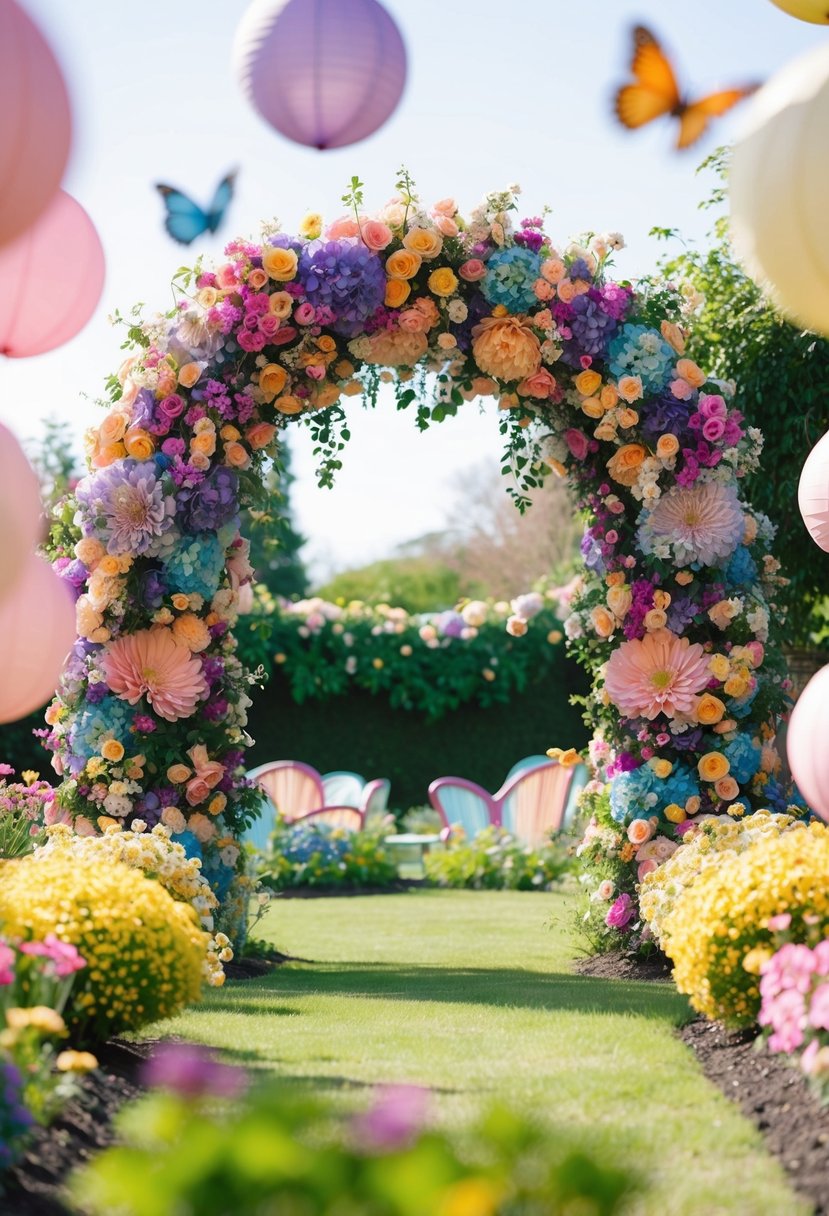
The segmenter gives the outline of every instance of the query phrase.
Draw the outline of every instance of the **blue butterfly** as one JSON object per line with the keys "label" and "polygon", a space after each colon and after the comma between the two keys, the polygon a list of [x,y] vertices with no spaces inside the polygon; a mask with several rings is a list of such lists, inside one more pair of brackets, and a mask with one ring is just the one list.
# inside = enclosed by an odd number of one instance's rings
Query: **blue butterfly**
{"label": "blue butterfly", "polygon": [[166,229],[173,239],[182,244],[190,244],[199,236],[206,232],[214,233],[222,222],[226,210],[231,200],[237,171],[235,170],[226,175],[217,187],[208,207],[205,211],[179,190],[164,184],[157,183],[156,188],[164,199],[166,213],[164,221]]}

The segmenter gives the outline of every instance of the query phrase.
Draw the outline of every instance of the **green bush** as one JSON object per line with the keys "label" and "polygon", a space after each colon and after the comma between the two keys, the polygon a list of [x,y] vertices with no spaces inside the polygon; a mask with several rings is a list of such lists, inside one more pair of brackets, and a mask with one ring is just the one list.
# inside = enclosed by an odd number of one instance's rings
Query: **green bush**
{"label": "green bush", "polygon": [[313,821],[287,825],[279,824],[272,835],[269,849],[262,863],[259,877],[264,886],[276,891],[301,887],[330,888],[351,888],[389,886],[397,881],[398,871],[382,844],[384,836],[390,828],[390,819],[357,832]]}
{"label": "green bush", "polygon": [[566,851],[556,840],[534,848],[527,848],[505,829],[491,827],[483,830],[469,841],[459,829],[454,829],[444,849],[429,852],[424,859],[426,878],[432,885],[457,888],[526,890],[549,891],[563,876],[570,864]]}

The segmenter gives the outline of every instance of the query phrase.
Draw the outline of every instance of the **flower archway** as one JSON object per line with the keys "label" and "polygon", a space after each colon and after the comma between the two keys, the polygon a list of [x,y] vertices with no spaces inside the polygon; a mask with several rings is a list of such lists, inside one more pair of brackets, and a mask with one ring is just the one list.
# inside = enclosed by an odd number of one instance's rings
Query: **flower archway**
{"label": "flower archway", "polygon": [[[537,216],[516,222],[516,190],[492,194],[465,220],[449,198],[422,208],[405,174],[394,199],[375,219],[363,215],[361,185],[355,178],[348,198],[352,211],[325,227],[320,216],[307,216],[298,236],[267,230],[260,241],[232,241],[218,267],[178,273],[179,305],[164,318],[129,329],[133,352],[109,383],[110,411],[88,437],[89,471],[55,519],[50,546],[58,567],[77,589],[78,641],[47,719],[55,766],[64,779],[58,799],[82,832],[98,831],[110,821],[164,823],[204,861],[206,873],[225,902],[239,868],[238,839],[258,800],[243,778],[250,677],[233,652],[239,587],[250,578],[247,543],[239,533],[240,509],[255,500],[264,460],[277,450],[282,430],[297,419],[313,426],[322,456],[321,482],[330,481],[343,443],[343,399],[361,394],[374,404],[381,379],[393,382],[399,409],[415,403],[419,427],[444,418],[477,396],[497,396],[517,503],[551,471],[568,477],[589,520],[583,544],[585,572],[566,630],[594,682],[587,713],[599,733],[594,753],[611,783],[612,817],[627,830],[625,861],[639,867],[671,849],[695,813],[783,798],[766,745],[785,700],[784,669],[769,640],[777,565],[768,552],[773,530],[739,495],[740,478],[757,465],[762,439],[735,408],[732,387],[713,383],[684,353],[684,327],[693,303],[670,285],[614,283],[608,273],[618,236],[597,236],[557,249]],[[427,372],[437,375],[437,393],[430,399]]]}

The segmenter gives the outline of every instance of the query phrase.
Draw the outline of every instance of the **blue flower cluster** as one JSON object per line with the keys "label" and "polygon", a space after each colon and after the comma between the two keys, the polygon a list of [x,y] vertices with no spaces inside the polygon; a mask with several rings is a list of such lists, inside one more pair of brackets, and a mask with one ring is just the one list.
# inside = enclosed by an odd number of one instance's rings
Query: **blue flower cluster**
{"label": "blue flower cluster", "polygon": [[165,563],[167,579],[172,591],[188,594],[199,594],[209,601],[218,590],[225,564],[225,550],[218,538],[208,533],[203,533],[196,537],[184,537],[177,541]]}
{"label": "blue flower cluster", "polygon": [[667,384],[678,356],[657,331],[643,325],[627,324],[610,341],[607,352],[610,371],[617,379],[625,375],[640,376],[645,395],[659,395]]}
{"label": "blue flower cluster", "polygon": [[24,1138],[34,1122],[34,1118],[26,1108],[23,1101],[23,1079],[17,1067],[10,1062],[5,1062],[0,1065],[0,1172],[12,1165],[19,1157],[24,1145]]}
{"label": "blue flower cluster", "polygon": [[519,245],[496,251],[487,262],[487,272],[481,283],[481,291],[492,306],[503,305],[512,313],[521,312],[537,302],[533,285],[540,275],[541,256]]}
{"label": "blue flower cluster", "polygon": [[323,823],[309,824],[300,823],[279,837],[279,851],[284,858],[293,864],[307,864],[315,855],[324,863],[338,863],[351,846],[348,834]]}
{"label": "blue flower cluster", "polygon": [[134,712],[126,702],[114,696],[107,695],[97,703],[87,700],[73,722],[68,739],[71,755],[70,765],[74,771],[79,771],[91,756],[98,754],[101,740],[104,736],[113,738],[126,745],[129,739],[129,729]]}
{"label": "blue flower cluster", "polygon": [[761,754],[761,747],[746,733],[738,733],[734,739],[722,748],[722,752],[728,760],[730,765],[730,774],[741,785],[746,784],[757,772],[760,766]]}
{"label": "blue flower cluster", "polygon": [[366,321],[385,300],[386,276],[382,260],[360,243],[354,244],[346,240],[310,242],[303,249],[299,258],[297,277],[309,301],[315,308],[328,307],[336,318],[329,326],[334,332],[350,337],[358,333]]}
{"label": "blue flower cluster", "polygon": [[725,570],[726,581],[730,584],[738,586],[747,586],[752,585],[757,581],[758,573],[756,564],[748,549],[741,544],[733,553]]}
{"label": "blue flower cluster", "polygon": [[650,766],[646,764],[639,768],[620,774],[614,778],[611,784],[611,814],[617,822],[625,824],[636,818],[645,818],[662,813],[669,804],[684,806],[688,799],[699,795],[699,783],[692,770],[683,765],[676,765],[670,776],[664,779],[657,777]]}

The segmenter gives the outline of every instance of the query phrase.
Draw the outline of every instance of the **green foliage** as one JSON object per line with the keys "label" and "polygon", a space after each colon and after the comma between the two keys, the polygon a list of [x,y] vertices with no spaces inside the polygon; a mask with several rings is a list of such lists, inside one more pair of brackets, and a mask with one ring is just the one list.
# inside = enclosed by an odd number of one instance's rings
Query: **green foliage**
{"label": "green foliage", "polygon": [[258,876],[263,886],[276,891],[300,887],[335,889],[390,886],[396,883],[398,876],[397,867],[390,859],[383,842],[393,822],[388,820],[359,831],[333,827],[325,823],[313,821],[295,824],[278,823]]}
{"label": "green foliage", "polygon": [[423,858],[427,881],[441,887],[480,889],[496,889],[549,891],[567,872],[571,863],[561,842],[552,841],[536,848],[528,848],[503,828],[490,827],[468,840],[462,830],[454,830],[444,849],[431,851]]}
{"label": "green foliage", "polygon": [[620,826],[611,816],[609,786],[605,786],[600,793],[582,793],[579,804],[580,814],[588,823],[577,851],[581,873],[589,878],[589,883],[582,880],[582,892],[577,909],[576,931],[585,939],[589,954],[604,953],[633,943],[630,934],[607,925],[606,917],[612,903],[618,896],[626,893],[636,898],[636,873],[629,863],[634,850],[628,843]]}
{"label": "green foliage", "polygon": [[357,600],[373,605],[384,603],[398,605],[412,613],[427,612],[450,608],[464,595],[477,594],[480,589],[463,586],[459,574],[435,558],[418,556],[381,560],[360,568],[339,573],[318,590],[318,594],[327,600],[347,602]]}
{"label": "green foliage", "polygon": [[204,1216],[224,1216],[229,1212],[337,1216],[358,1212],[365,1216],[414,1216],[428,1212],[490,1216],[537,1212],[578,1212],[593,1216],[613,1216],[638,1186],[630,1172],[601,1161],[564,1134],[555,1135],[502,1108],[493,1108],[477,1126],[472,1156],[460,1156],[445,1132],[406,1126],[405,1093],[379,1095],[373,1110],[338,1133],[329,1107],[272,1084],[255,1089],[246,1100],[216,1105],[158,1092],[125,1109],[118,1120],[122,1145],[106,1151],[72,1179],[73,1198],[92,1216],[117,1211],[125,1216],[168,1216],[189,1211]]}
{"label": "green foliage", "polygon": [[308,594],[308,577],[299,553],[306,541],[294,528],[290,500],[290,490],[294,480],[290,467],[290,448],[284,444],[280,450],[279,462],[271,466],[264,478],[265,499],[258,509],[250,508],[245,512],[241,530],[242,535],[250,540],[250,561],[255,573],[257,583],[273,594],[289,598]]}
{"label": "green foliage", "polygon": [[[685,281],[705,297],[688,340],[687,354],[716,377],[737,382],[739,403],[749,423],[765,432],[765,459],[761,470],[745,479],[744,497],[780,525],[775,548],[785,561],[790,583],[777,597],[787,610],[788,641],[796,645],[809,645],[811,633],[825,623],[816,613],[820,602],[829,592],[829,563],[816,559],[815,546],[794,507],[801,468],[812,446],[829,427],[829,398],[823,388],[829,376],[829,340],[790,325],[777,311],[736,262],[728,237],[727,222],[722,216],[715,221],[710,247],[702,251],[686,246],[680,253],[664,259],[660,268],[667,277]],[[720,151],[700,167],[713,169],[720,183],[726,174],[726,157]],[[705,206],[717,208],[722,202],[724,191],[718,184]],[[675,231],[659,229],[655,235],[674,239]]]}

